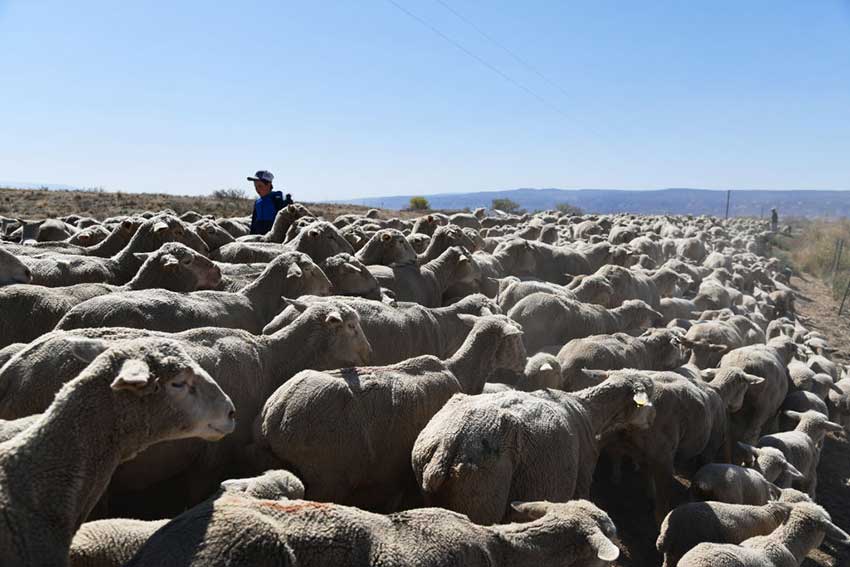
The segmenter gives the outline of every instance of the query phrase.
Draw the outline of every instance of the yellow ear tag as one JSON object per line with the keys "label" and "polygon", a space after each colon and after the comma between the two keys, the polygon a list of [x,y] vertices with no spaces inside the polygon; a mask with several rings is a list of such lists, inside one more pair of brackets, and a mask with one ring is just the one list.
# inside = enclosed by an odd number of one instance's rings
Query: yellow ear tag
{"label": "yellow ear tag", "polygon": [[648,397],[645,392],[641,391],[636,393],[633,398],[633,399],[638,406],[646,406],[651,405]]}

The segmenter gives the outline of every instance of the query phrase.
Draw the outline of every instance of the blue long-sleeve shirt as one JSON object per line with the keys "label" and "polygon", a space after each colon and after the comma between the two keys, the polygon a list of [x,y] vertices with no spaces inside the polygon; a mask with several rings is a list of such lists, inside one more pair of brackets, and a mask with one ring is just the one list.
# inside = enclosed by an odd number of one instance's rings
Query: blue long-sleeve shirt
{"label": "blue long-sleeve shirt", "polygon": [[273,191],[263,197],[259,197],[255,201],[252,216],[251,226],[250,230],[251,234],[265,234],[271,229],[278,211],[285,207],[283,195],[280,191]]}

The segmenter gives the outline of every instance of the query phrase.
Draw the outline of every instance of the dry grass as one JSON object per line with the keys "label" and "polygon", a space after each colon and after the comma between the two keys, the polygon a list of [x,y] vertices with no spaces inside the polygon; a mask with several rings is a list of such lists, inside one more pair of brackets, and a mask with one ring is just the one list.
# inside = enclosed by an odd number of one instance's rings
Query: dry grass
{"label": "dry grass", "polygon": [[[795,230],[793,237],[778,236],[775,243],[781,250],[775,253],[779,257],[787,257],[798,271],[811,274],[831,285],[833,297],[843,293],[850,278],[850,220],[814,220],[801,223],[798,230]],[[844,239],[844,248],[837,265],[834,270],[837,242]],[[785,249],[786,255],[780,251]]]}
{"label": "dry grass", "polygon": [[[0,215],[8,217],[21,217],[29,219],[51,218],[74,214],[102,219],[113,216],[134,214],[146,211],[160,211],[168,208],[179,214],[192,210],[202,214],[209,214],[219,217],[247,216],[251,214],[253,199],[219,198],[208,196],[188,196],[148,193],[132,193],[93,191],[70,191],[0,188]],[[304,202],[314,214],[330,219],[342,214],[363,213],[370,208],[357,205],[318,203]],[[399,217],[404,218],[413,218],[423,213],[408,211],[381,211],[381,218]]]}

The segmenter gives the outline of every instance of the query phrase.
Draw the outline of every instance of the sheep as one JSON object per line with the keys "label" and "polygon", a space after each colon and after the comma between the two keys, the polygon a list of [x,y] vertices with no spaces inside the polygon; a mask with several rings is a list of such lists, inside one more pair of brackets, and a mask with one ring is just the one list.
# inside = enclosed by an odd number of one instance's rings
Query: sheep
{"label": "sheep", "polygon": [[0,444],[11,439],[29,427],[40,419],[40,414],[35,414],[33,415],[12,420],[0,420]]}
{"label": "sheep", "polygon": [[0,247],[0,286],[5,286],[11,284],[27,284],[31,282],[32,278],[32,274],[30,270],[22,261],[2,247]]}
{"label": "sheep", "polygon": [[525,367],[521,376],[515,384],[516,388],[525,391],[532,391],[547,388],[557,388],[559,389],[563,387],[562,373],[561,365],[556,357],[547,353],[538,353],[527,359]]}
{"label": "sheep", "polygon": [[307,223],[299,234],[284,244],[274,242],[254,241],[238,241],[224,245],[210,255],[213,259],[221,262],[234,263],[244,263],[271,262],[279,255],[288,251],[295,251],[307,254],[316,262],[322,262],[327,258],[341,252],[355,254],[354,249],[332,224],[322,221],[312,220],[307,217],[301,217],[289,229],[296,228],[298,221]]}
{"label": "sheep", "polygon": [[560,284],[568,283],[570,276],[589,274],[594,272],[588,259],[585,255],[571,248],[560,246],[555,246],[537,241],[530,241],[529,245],[534,254],[536,261],[535,275],[545,281]]}
{"label": "sheep", "polygon": [[208,374],[179,347],[159,339],[141,339],[99,354],[79,376],[64,386],[48,409],[25,431],[0,445],[0,557],[6,565],[68,565],[68,552],[73,535],[96,503],[118,465],[147,447],[164,440],[197,437],[212,441],[220,440],[235,429],[235,406]]}
{"label": "sheep", "polygon": [[265,401],[281,384],[305,368],[328,369],[368,363],[371,352],[355,311],[343,304],[313,305],[290,325],[272,336],[255,336],[245,331],[222,328],[203,328],[172,334],[132,329],[93,329],[51,333],[35,342],[15,357],[2,369],[0,411],[0,418],[11,419],[43,411],[61,385],[79,370],[80,364],[70,353],[85,348],[96,352],[138,337],[151,336],[179,344],[211,374],[236,404],[238,418],[236,431],[221,443],[212,446],[182,441],[153,447],[117,470],[112,481],[115,492],[138,491],[186,470],[186,476],[179,481],[188,484],[180,490],[181,498],[173,497],[162,503],[160,511],[195,504],[207,497],[211,488],[227,474],[226,466],[239,461],[242,450],[251,438],[252,423]]}
{"label": "sheep", "polygon": [[368,299],[383,300],[380,285],[365,265],[354,256],[346,253],[340,253],[326,259],[320,266],[331,283],[335,292],[340,295],[360,296]]}
{"label": "sheep", "polygon": [[727,412],[732,413],[740,409],[748,386],[761,383],[764,379],[747,374],[739,369],[722,369],[709,384],[690,380],[673,372],[646,372],[652,378],[654,394],[651,399],[657,413],[651,430],[628,430],[617,433],[607,442],[626,454],[648,471],[655,495],[655,517],[659,525],[670,508],[670,493],[675,461],[683,462],[697,457],[701,464],[711,462],[725,443],[727,459],[731,457],[731,448],[726,438],[727,424]]}
{"label": "sheep", "polygon": [[201,239],[206,243],[210,251],[214,251],[225,245],[235,241],[234,237],[217,223],[211,220],[206,219],[193,226],[193,228]]}
{"label": "sheep", "polygon": [[549,389],[532,392],[509,391],[476,396],[456,394],[436,413],[417,438],[412,453],[413,470],[427,505],[436,505],[463,513],[479,525],[502,521],[509,509],[509,501],[514,498],[544,498],[556,501],[587,497],[599,451],[598,439],[613,430],[623,427],[648,427],[655,418],[655,410],[649,401],[653,391],[652,380],[629,371],[617,371],[600,385],[571,394]]}
{"label": "sheep", "polygon": [[807,554],[820,545],[825,536],[843,545],[850,545],[850,535],[833,524],[829,515],[824,509],[814,503],[802,502],[793,505],[787,521],[769,535],[752,537],[739,545],[711,543],[701,543],[686,553],[679,561],[678,567],[788,567],[801,565]]}
{"label": "sheep", "polygon": [[721,358],[720,367],[738,367],[751,374],[762,377],[765,381],[748,389],[742,409],[731,417],[732,439],[754,445],[762,429],[775,415],[787,394],[789,380],[786,366],[796,351],[796,346],[789,337],[778,337],[770,340],[766,345],[751,345],[730,351]]}
{"label": "sheep", "polygon": [[783,412],[790,411],[802,413],[812,410],[820,413],[825,417],[829,417],[830,413],[827,404],[819,397],[813,393],[808,391],[796,391],[788,394],[780,407],[779,424],[779,430],[784,431],[792,430],[796,427],[797,421]]}
{"label": "sheep", "polygon": [[543,292],[563,296],[567,298],[587,303],[592,303],[605,306],[609,304],[609,299],[614,290],[604,278],[595,276],[586,276],[576,279],[576,287],[571,288],[540,281],[523,281],[513,275],[499,281],[498,303],[503,312],[507,312],[523,298],[535,292]]}
{"label": "sheep", "polygon": [[771,447],[781,450],[790,464],[802,473],[804,479],[797,479],[790,485],[805,492],[814,497],[817,483],[817,466],[820,454],[819,448],[827,431],[838,432],[843,431],[843,426],[829,421],[827,417],[821,413],[809,410],[804,413],[789,411],[784,412],[788,417],[798,420],[797,427],[792,431],[786,431],[763,436],[759,439],[758,447]]}
{"label": "sheep", "polygon": [[298,203],[293,203],[278,211],[275,218],[272,226],[268,233],[261,235],[238,235],[239,241],[256,242],[283,243],[287,233],[294,222],[303,217],[313,217],[312,213],[303,205]]}
{"label": "sheep", "polygon": [[659,308],[661,296],[673,295],[676,285],[684,278],[669,268],[658,270],[651,276],[620,266],[612,264],[608,264],[598,269],[594,274],[605,278],[615,290],[610,300],[609,306],[614,307],[630,299],[639,299],[645,302],[655,309]]}
{"label": "sheep", "polygon": [[691,479],[690,494],[694,501],[717,501],[735,504],[764,505],[770,500],[777,500],[781,494],[780,488],[765,479],[761,473],[755,470],[729,464],[712,463],[702,466]]}
{"label": "sheep", "polygon": [[3,287],[0,291],[0,312],[4,313],[0,321],[0,348],[16,342],[28,342],[53,329],[66,313],[75,306],[89,299],[117,292],[157,288],[180,292],[187,292],[199,289],[212,289],[220,282],[220,270],[205,257],[178,243],[166,243],[157,251],[147,256],[135,277],[123,286],[87,283],[64,287],[48,287],[32,285],[16,285]]}
{"label": "sheep", "polygon": [[[340,505],[305,501],[278,502],[241,497],[233,495],[188,511],[157,532],[126,567],[170,567],[185,566],[224,567],[228,565],[260,565],[271,556],[279,560],[279,564],[306,567],[333,565],[341,567],[505,567],[536,564],[542,567],[608,566],[619,557],[614,524],[604,512],[591,503],[583,500],[564,503],[536,502],[514,502],[514,508],[521,523],[488,527],[478,526],[462,515],[436,508],[413,510],[384,516]],[[233,533],[244,534],[234,539]]]}
{"label": "sheep", "polygon": [[644,302],[639,300],[628,300],[619,307],[612,309],[571,300],[564,297],[537,292],[522,299],[508,312],[508,316],[519,323],[524,328],[526,348],[529,352],[534,353],[554,345],[559,349],[571,339],[643,328],[660,318],[660,314]]}
{"label": "sheep", "polygon": [[348,368],[332,372],[304,371],[295,376],[269,397],[255,425],[254,437],[257,451],[267,451],[304,481],[310,499],[356,505],[375,510],[392,510],[412,483],[410,471],[410,451],[420,431],[454,393],[480,393],[488,376],[494,369],[503,368],[521,372],[525,359],[520,330],[503,316],[475,317],[460,315],[474,327],[464,343],[452,357],[444,361],[428,355],[383,367]]}
{"label": "sheep", "polygon": [[756,447],[738,442],[736,446],[736,456],[741,455],[737,462],[762,474],[768,482],[776,483],[782,488],[790,488],[791,480],[805,480],[803,474],[792,464],[786,458],[782,451],[773,447]]}
{"label": "sheep", "polygon": [[127,217],[114,224],[105,239],[96,244],[74,243],[74,239],[82,236],[86,231],[82,231],[65,242],[42,242],[27,246],[21,246],[14,249],[14,253],[32,256],[51,252],[108,258],[120,252],[130,241],[144,221],[141,217]]}
{"label": "sheep", "polygon": [[21,259],[31,271],[33,276],[31,283],[48,287],[66,286],[81,283],[105,283],[117,285],[126,284],[137,272],[143,261],[134,254],[142,252],[152,252],[167,242],[180,242],[201,253],[206,253],[207,247],[205,243],[187,229],[183,223],[174,217],[166,215],[159,215],[142,223],[126,246],[110,258],[57,254],[48,254],[36,257],[22,257]]}
{"label": "sheep", "polygon": [[355,256],[359,261],[366,265],[378,265],[408,264],[417,262],[417,254],[402,232],[394,229],[383,229],[374,233],[366,244],[358,250]]}
{"label": "sheep", "polygon": [[253,333],[260,333],[264,327],[282,308],[282,297],[313,293],[323,295],[329,293],[331,285],[322,271],[304,253],[286,252],[275,259],[254,282],[238,292],[201,291],[184,294],[162,290],[124,291],[90,299],[70,309],[56,325],[57,330],[89,327],[120,326],[174,332],[205,326],[214,326],[245,329]]}
{"label": "sheep", "polygon": [[669,370],[684,364],[686,354],[679,341],[678,333],[668,329],[652,329],[635,338],[625,333],[616,333],[612,335],[596,335],[572,340],[562,347],[556,356],[561,365],[565,388],[573,391],[594,385],[599,382],[583,370],[588,369],[609,370],[627,367],[646,370]]}
{"label": "sheep", "polygon": [[467,282],[478,278],[480,273],[477,267],[470,259],[468,252],[458,247],[450,247],[437,258],[421,266],[413,264],[397,265],[390,267],[373,265],[368,267],[381,286],[391,290],[397,300],[415,302],[427,307],[439,307],[442,303],[443,293],[452,285],[459,282]]}
{"label": "sheep", "polygon": [[835,422],[840,423],[845,427],[845,431],[850,431],[850,378],[845,378],[835,383],[831,389],[828,395],[827,401],[829,409],[829,414]]}
{"label": "sheep", "polygon": [[[148,521],[118,518],[85,522],[73,537],[70,549],[70,567],[121,567],[131,559],[144,545],[156,531],[168,523],[168,519]],[[219,491],[211,499],[219,498],[225,495],[236,494],[254,498],[274,500],[304,498],[304,487],[300,480],[291,473],[284,470],[268,471],[257,477],[227,480],[221,483]]]}
{"label": "sheep", "polygon": [[372,364],[381,366],[396,363],[411,358],[428,354],[444,359],[449,358],[461,345],[471,329],[458,315],[465,314],[478,316],[500,314],[498,306],[486,297],[475,293],[449,306],[440,308],[427,308],[415,303],[400,302],[393,306],[367,299],[333,296],[328,298],[309,296],[303,296],[297,300],[287,300],[289,306],[262,330],[264,334],[271,334],[286,326],[312,303],[328,301],[341,302],[353,308],[358,313],[364,333],[372,347]]}
{"label": "sheep", "polygon": [[731,504],[720,502],[696,502],[684,504],[674,509],[664,518],[656,544],[657,551],[664,555],[663,567],[676,567],[681,557],[691,549],[703,542],[737,544],[756,535],[768,535],[788,519],[792,507],[790,503],[770,502],[761,506]]}

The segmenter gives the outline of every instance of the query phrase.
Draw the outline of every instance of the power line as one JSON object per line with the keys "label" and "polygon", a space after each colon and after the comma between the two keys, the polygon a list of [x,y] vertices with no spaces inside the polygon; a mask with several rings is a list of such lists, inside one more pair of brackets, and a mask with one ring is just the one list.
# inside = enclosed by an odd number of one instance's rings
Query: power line
{"label": "power line", "polygon": [[405,8],[394,0],[386,0],[391,4],[411,18],[418,22],[439,37],[448,42],[468,56],[487,68],[518,88],[524,91],[535,98],[550,109],[565,118],[568,118],[561,110],[547,101],[547,100],[502,71],[484,59],[474,53],[455,40],[448,36],[419,16]]}
{"label": "power line", "polygon": [[558,84],[550,79],[530,63],[500,42],[495,39],[463,15],[442,0],[434,0],[458,18],[476,31],[487,40],[510,55],[515,60],[566,96],[571,96],[568,92]]}

